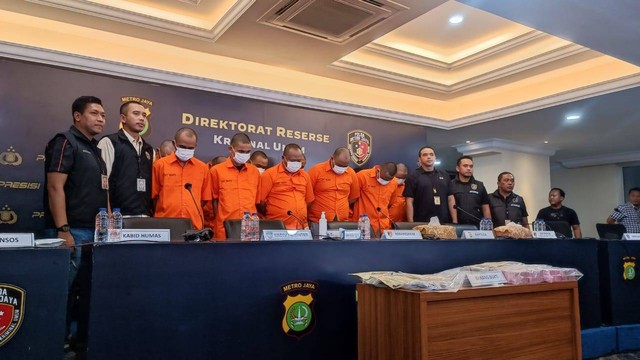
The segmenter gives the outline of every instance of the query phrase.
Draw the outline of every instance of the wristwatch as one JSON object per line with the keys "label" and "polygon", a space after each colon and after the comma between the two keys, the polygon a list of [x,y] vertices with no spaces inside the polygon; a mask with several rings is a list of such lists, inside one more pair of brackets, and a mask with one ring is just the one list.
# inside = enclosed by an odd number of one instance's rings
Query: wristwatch
{"label": "wristwatch", "polygon": [[60,227],[59,227],[55,229],[59,232],[69,232],[70,230],[70,226],[67,224],[65,224]]}

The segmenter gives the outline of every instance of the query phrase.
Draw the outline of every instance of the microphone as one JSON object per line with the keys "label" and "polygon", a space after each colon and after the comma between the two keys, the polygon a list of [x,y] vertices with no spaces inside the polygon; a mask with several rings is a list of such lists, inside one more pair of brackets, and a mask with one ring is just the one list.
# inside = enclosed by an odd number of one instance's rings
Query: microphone
{"label": "microphone", "polygon": [[455,209],[470,217],[479,222],[482,220],[473,214],[461,208],[456,204],[454,204],[453,207]]}
{"label": "microphone", "polygon": [[298,222],[301,226],[301,230],[302,228],[304,230],[306,227],[305,222],[293,213],[293,211],[289,210],[288,209],[287,213],[290,217],[294,217]]}
{"label": "microphone", "polygon": [[[376,210],[385,217],[389,220],[393,230],[397,228],[396,224],[388,215],[384,213],[380,207],[377,207]],[[379,223],[379,227],[380,237],[382,236],[382,231],[383,231]]]}
{"label": "microphone", "polygon": [[210,240],[213,235],[213,231],[209,228],[204,228],[204,219],[199,207],[192,192],[192,183],[185,183],[184,187],[189,193],[195,206],[198,213],[201,219],[203,228],[201,231],[193,232],[188,232],[184,234],[185,240],[193,240],[197,239],[205,241]]}

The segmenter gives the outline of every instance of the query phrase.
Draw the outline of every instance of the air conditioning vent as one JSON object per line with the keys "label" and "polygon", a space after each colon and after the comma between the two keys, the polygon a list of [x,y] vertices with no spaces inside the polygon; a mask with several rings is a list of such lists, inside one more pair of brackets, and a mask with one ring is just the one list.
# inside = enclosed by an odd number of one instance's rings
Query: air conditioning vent
{"label": "air conditioning vent", "polygon": [[337,43],[344,43],[357,36],[364,33],[371,28],[387,19],[398,12],[409,8],[389,0],[281,0],[276,5],[260,18],[259,22],[297,33]]}

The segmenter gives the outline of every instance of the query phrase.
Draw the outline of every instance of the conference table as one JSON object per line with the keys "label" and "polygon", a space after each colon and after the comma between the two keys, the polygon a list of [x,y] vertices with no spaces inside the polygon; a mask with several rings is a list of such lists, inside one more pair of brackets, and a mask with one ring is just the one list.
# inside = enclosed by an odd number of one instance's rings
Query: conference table
{"label": "conference table", "polygon": [[[270,359],[303,358],[308,359],[357,359],[357,307],[355,286],[359,281],[351,273],[378,270],[389,270],[413,273],[434,273],[450,268],[489,261],[516,261],[577,268],[585,275],[579,282],[581,324],[583,328],[601,326],[600,281],[598,267],[598,240],[461,240],[441,241],[433,240],[375,241],[292,241],[240,243],[236,242],[211,243],[121,244],[94,247],[88,359],[113,359],[124,358],[147,359],[249,359],[253,358]],[[283,291],[283,285],[317,283],[310,306],[314,320],[313,328],[298,336],[285,332],[283,325],[287,296]]]}
{"label": "conference table", "polygon": [[[250,359],[281,359],[295,357],[309,359],[358,359],[358,328],[356,286],[359,281],[352,273],[378,270],[414,273],[433,273],[451,268],[490,261],[513,261],[576,268],[585,275],[578,281],[581,328],[591,330],[603,327],[640,325],[640,312],[636,306],[640,295],[640,282],[623,279],[623,257],[640,256],[640,242],[626,241],[530,239],[521,240],[272,241],[246,242],[127,244],[103,244],[92,247],[89,313],[87,359]],[[0,350],[0,359],[61,359],[66,308],[68,248],[33,249],[0,249],[0,283],[13,284],[26,290],[25,315],[21,328]],[[298,333],[287,331],[283,323],[286,315],[291,317],[289,297],[310,294],[313,320],[305,331]],[[298,284],[300,292],[286,293]]]}

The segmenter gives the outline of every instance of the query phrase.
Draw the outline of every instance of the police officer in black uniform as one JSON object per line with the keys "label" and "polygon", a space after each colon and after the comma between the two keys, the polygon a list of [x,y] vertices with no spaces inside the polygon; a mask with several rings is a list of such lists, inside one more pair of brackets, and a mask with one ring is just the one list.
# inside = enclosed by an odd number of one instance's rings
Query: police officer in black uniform
{"label": "police officer in black uniform", "polygon": [[509,172],[501,172],[498,177],[498,189],[493,193],[489,195],[491,213],[494,226],[502,226],[506,224],[506,220],[522,225],[524,227],[528,227],[528,223],[526,206],[523,198],[512,191],[515,185],[515,177]]}
{"label": "police officer in black uniform", "polygon": [[139,134],[145,130],[147,122],[147,115],[145,107],[138,101],[129,101],[120,106],[120,121],[123,127],[118,132],[104,137],[100,141],[98,146],[102,151],[102,156],[106,164],[109,181],[109,190],[110,202],[112,209],[119,208],[123,215],[136,215],[153,216],[153,209],[151,195],[151,174],[154,152],[153,148]]}
{"label": "police officer in black uniform", "polygon": [[456,170],[458,175],[451,182],[451,190],[454,196],[457,207],[465,211],[457,211],[458,224],[472,224],[479,228],[479,218],[491,218],[489,199],[484,183],[473,178],[473,159],[469,156],[462,156],[457,161]]}

